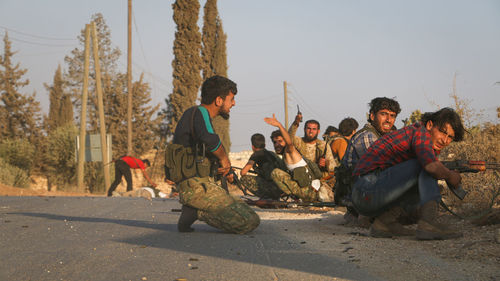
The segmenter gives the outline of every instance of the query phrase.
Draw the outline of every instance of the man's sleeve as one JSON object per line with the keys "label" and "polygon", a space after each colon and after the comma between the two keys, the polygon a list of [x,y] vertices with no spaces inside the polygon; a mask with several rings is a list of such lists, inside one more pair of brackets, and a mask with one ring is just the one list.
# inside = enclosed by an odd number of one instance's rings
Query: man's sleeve
{"label": "man's sleeve", "polygon": [[194,125],[195,129],[195,135],[199,138],[197,139],[206,145],[206,149],[210,152],[214,152],[220,147],[221,143],[219,136],[215,132],[213,128],[207,111],[198,109],[195,115]]}
{"label": "man's sleeve", "polygon": [[412,140],[412,146],[414,149],[416,157],[419,162],[423,167],[429,164],[438,160],[434,150],[432,147],[432,143],[429,132],[427,130],[424,126],[420,126],[414,133]]}
{"label": "man's sleeve", "polygon": [[365,154],[369,147],[377,140],[376,136],[372,133],[370,132],[366,132],[362,137],[360,149],[362,151],[358,151],[358,154],[360,157]]}

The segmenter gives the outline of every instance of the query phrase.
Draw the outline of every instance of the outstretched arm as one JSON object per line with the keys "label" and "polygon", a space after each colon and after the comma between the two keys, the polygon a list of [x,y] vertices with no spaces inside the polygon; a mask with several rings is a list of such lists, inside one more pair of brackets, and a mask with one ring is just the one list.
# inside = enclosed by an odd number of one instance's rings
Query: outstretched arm
{"label": "outstretched arm", "polygon": [[152,187],[156,187],[158,185],[152,181],[145,170],[141,170],[143,174],[144,177]]}
{"label": "outstretched arm", "polygon": [[276,119],[275,114],[273,114],[273,117],[268,117],[264,118],[264,121],[268,124],[279,128],[280,131],[287,146],[286,148],[288,149],[293,146],[291,138],[288,132],[287,131],[280,122]]}

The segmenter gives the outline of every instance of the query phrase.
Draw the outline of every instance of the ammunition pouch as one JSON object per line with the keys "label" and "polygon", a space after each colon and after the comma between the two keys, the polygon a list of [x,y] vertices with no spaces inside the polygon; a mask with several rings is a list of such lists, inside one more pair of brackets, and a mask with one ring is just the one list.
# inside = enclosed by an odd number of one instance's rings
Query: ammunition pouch
{"label": "ammunition pouch", "polygon": [[304,159],[308,165],[300,167],[295,168],[292,172],[292,179],[297,182],[300,187],[312,186],[311,185],[312,181],[315,179],[321,179],[322,175],[322,174],[318,166],[313,162],[305,158]]}
{"label": "ammunition pouch", "polygon": [[186,179],[194,177],[205,177],[210,175],[211,169],[211,162],[205,155],[204,147],[203,145],[201,156],[198,152],[199,150],[197,146],[193,147],[185,147],[179,144],[170,144],[166,147],[165,154],[165,177],[176,183],[178,183]]}

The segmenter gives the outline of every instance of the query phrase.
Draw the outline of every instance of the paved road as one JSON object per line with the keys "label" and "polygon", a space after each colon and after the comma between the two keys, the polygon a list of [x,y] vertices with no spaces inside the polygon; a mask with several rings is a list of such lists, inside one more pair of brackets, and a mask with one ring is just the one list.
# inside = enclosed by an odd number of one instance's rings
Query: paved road
{"label": "paved road", "polygon": [[349,252],[348,241],[336,234],[324,223],[328,214],[322,213],[313,214],[290,210],[259,210],[262,221],[258,229],[249,235],[234,235],[221,232],[201,222],[194,224],[194,233],[177,233],[176,226],[179,213],[171,210],[181,208],[177,200],[163,199],[146,200],[142,198],[66,197],[0,197],[0,280],[175,280],[181,278],[189,280],[330,280],[339,279],[362,280],[378,280],[377,276],[359,267],[356,263],[357,257]]}

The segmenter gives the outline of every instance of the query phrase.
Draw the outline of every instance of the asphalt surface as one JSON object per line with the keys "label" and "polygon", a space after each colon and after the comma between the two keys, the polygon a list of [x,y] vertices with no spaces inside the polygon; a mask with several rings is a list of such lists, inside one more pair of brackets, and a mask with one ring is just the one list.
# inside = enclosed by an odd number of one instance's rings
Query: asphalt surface
{"label": "asphalt surface", "polygon": [[193,227],[197,230],[192,233],[177,233],[176,223],[180,214],[173,209],[180,209],[180,204],[174,199],[154,199],[150,201],[143,198],[106,197],[0,197],[0,280],[206,280],[379,280],[380,278],[356,264],[357,257],[349,253],[349,243],[326,226],[322,218],[329,215],[323,212],[313,213],[301,210],[257,210],[262,219],[261,224],[254,232],[246,235],[227,234],[198,221]]}

